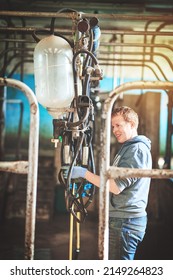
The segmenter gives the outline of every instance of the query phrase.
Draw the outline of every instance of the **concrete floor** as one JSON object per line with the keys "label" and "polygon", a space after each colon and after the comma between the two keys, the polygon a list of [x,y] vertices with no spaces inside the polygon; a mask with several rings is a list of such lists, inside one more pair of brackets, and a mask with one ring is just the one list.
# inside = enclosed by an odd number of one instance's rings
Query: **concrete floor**
{"label": "concrete floor", "polygon": [[[152,183],[151,187],[147,212],[148,212],[148,225],[146,234],[144,239],[137,251],[136,255],[136,259],[141,260],[173,260],[173,241],[172,237],[173,223],[173,205],[172,201],[173,193],[173,182],[165,180],[166,181],[154,180]],[[70,224],[69,213],[56,209],[51,217],[46,220],[37,219],[36,223],[35,242],[35,259],[62,260],[69,260],[69,234]],[[7,218],[0,222],[0,260],[17,260],[24,259],[24,246],[25,226],[25,222],[24,218]],[[84,260],[98,260],[98,217],[96,214],[97,211],[89,211],[87,216],[84,222],[80,224],[80,238],[81,236],[80,252],[77,259]],[[75,253],[76,239],[76,230],[74,225],[74,245],[73,250]]]}
{"label": "concrete floor", "polygon": [[[51,221],[37,221],[36,226],[35,249],[35,259],[68,260],[69,258],[69,214],[62,213],[64,214],[58,214],[53,217]],[[149,222],[147,232],[143,242],[138,249],[136,256],[136,259],[140,260],[144,259],[149,260],[173,260],[172,225],[163,224],[162,222],[152,223]],[[25,224],[23,219],[9,219],[1,226],[0,235],[0,260],[18,260],[23,259],[24,253],[24,230]],[[98,260],[98,219],[89,215],[81,226],[81,246],[77,259],[82,260]],[[74,253],[76,242],[74,233]]]}
{"label": "concrete floor", "polygon": [[[35,246],[35,259],[69,260],[69,254],[69,214],[58,214],[50,221],[36,221]],[[5,224],[1,225],[0,238],[0,259],[6,260],[13,259],[23,259],[24,241],[24,235],[25,221],[22,219],[13,219],[5,221]],[[80,225],[80,243],[81,247],[80,252],[77,259],[86,260],[98,259],[98,248],[97,244],[98,234],[98,224],[97,220],[91,217],[87,217],[85,221]],[[76,238],[76,223],[74,223],[73,245],[74,245],[73,251],[75,254]]]}

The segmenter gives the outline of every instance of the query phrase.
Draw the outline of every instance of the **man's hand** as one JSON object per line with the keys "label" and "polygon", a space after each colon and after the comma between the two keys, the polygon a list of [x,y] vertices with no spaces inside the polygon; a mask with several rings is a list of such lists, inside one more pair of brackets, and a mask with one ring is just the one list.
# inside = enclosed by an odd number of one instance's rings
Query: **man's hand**
{"label": "man's hand", "polygon": [[88,169],[78,166],[74,166],[72,170],[72,173],[71,177],[72,179],[81,178],[85,178],[85,177],[87,170]]}
{"label": "man's hand", "polygon": [[[85,178],[85,175],[87,171],[87,169],[79,166],[74,166],[72,169],[71,179],[84,178]],[[64,179],[67,179],[69,170],[69,166],[64,166],[61,168],[63,175]]]}

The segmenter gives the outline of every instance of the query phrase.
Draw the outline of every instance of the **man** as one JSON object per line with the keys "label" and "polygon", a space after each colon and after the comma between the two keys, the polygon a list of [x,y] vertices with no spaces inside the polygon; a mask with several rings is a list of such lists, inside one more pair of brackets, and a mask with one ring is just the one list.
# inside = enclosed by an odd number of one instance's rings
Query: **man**
{"label": "man", "polygon": [[[136,250],[138,245],[144,238],[147,222],[147,216],[146,209],[148,198],[150,183],[150,178],[125,178],[123,179],[110,179],[110,199],[109,222],[109,259],[122,260],[130,260],[134,259]],[[119,151],[115,157],[113,163],[114,166],[126,168],[135,168],[152,169],[152,162],[150,148],[151,150],[151,141],[146,137],[138,134],[137,130],[139,121],[136,112],[127,106],[123,106],[114,109],[112,113],[111,124],[112,122],[112,130],[118,142],[122,145]],[[80,177],[82,177],[96,186],[99,187],[100,183],[100,177],[97,175],[92,173],[85,168],[75,166],[71,175],[73,179]]]}

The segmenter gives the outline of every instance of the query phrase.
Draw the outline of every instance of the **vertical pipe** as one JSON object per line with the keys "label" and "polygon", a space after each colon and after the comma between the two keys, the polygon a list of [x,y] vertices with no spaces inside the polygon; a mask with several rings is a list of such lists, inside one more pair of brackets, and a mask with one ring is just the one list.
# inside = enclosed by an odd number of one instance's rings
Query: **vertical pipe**
{"label": "vertical pipe", "polygon": [[6,103],[5,101],[6,97],[6,88],[4,87],[0,87],[0,160],[3,160],[4,156],[4,146],[5,130],[5,119]]}
{"label": "vertical pipe", "polygon": [[172,118],[173,114],[173,91],[169,91],[167,92],[168,96],[168,116],[167,133],[166,146],[165,161],[164,168],[166,168],[170,169],[171,167],[171,158],[172,142],[173,126],[172,122],[173,122]]}
{"label": "vertical pipe", "polygon": [[18,89],[24,93],[28,100],[30,105],[30,122],[29,139],[28,158],[28,162],[29,168],[28,166],[27,186],[26,209],[25,234],[25,259],[30,259],[30,260],[34,259],[34,249],[35,231],[36,209],[37,182],[38,164],[38,157],[39,135],[39,112],[38,103],[34,93],[29,87],[22,82],[12,79],[0,78],[0,86],[4,86],[2,85],[13,87]]}
{"label": "vertical pipe", "polygon": [[[108,260],[108,245],[109,233],[108,229],[109,217],[109,186],[107,180],[106,171],[108,170],[110,163],[110,128],[111,110],[110,105],[108,109],[106,102],[105,104],[102,116],[102,125],[103,129],[101,132],[101,144],[102,150],[101,155],[100,176],[100,181],[99,202],[99,254],[99,258],[101,259]],[[104,112],[107,112],[106,115]]]}
{"label": "vertical pipe", "polygon": [[[80,252],[80,223],[78,222],[76,222],[76,253],[75,251],[76,254],[75,259],[77,259]],[[80,221],[80,212],[77,212],[77,217]]]}
{"label": "vertical pipe", "polygon": [[[72,213],[70,213],[70,228],[69,243],[69,260],[72,260],[73,258],[73,236],[74,222],[74,218]],[[74,196],[75,190],[75,183],[73,183],[72,189],[72,193]],[[74,207],[74,203],[72,206],[72,211]]]}
{"label": "vertical pipe", "polygon": [[31,103],[30,104],[30,122],[29,145],[29,156],[28,154],[29,160],[28,158],[29,164],[28,174],[27,185],[27,191],[26,212],[25,235],[25,259],[34,259],[34,248],[35,232],[36,210],[37,185],[38,165],[38,156],[39,134],[39,117],[38,104],[35,95],[34,96],[35,102]]}
{"label": "vertical pipe", "polygon": [[72,260],[73,258],[73,234],[74,222],[74,218],[72,214],[70,212],[70,228],[69,243],[69,260]]}

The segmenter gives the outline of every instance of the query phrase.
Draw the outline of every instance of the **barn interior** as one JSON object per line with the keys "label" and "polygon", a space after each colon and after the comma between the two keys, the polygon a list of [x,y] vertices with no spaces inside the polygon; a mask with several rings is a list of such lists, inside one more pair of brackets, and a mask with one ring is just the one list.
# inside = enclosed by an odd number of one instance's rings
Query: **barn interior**
{"label": "barn interior", "polygon": [[[50,111],[33,97],[27,97],[36,92],[35,82],[36,76],[35,68],[37,58],[36,49],[40,42],[52,34],[57,37],[64,39],[73,49],[75,54],[84,49],[83,56],[88,55],[89,30],[94,29],[95,45],[91,57],[97,63],[97,68],[90,67],[86,75],[85,82],[90,94],[93,109],[92,132],[92,164],[99,175],[102,152],[101,132],[103,127],[102,117],[105,101],[115,89],[127,84],[133,88],[123,88],[115,104],[131,106],[138,114],[140,119],[139,133],[147,136],[152,142],[153,169],[162,170],[172,170],[172,130],[173,85],[171,86],[173,79],[173,4],[171,0],[134,0],[96,1],[16,0],[0,0],[0,159],[0,260],[18,260],[28,258],[34,253],[34,259],[65,260],[72,254],[72,259],[91,260],[99,260],[99,190],[93,187],[89,192],[90,196],[82,213],[86,217],[80,222],[78,216],[69,212],[65,189],[59,177],[59,173],[62,165],[62,143],[58,134],[62,127],[54,121],[54,111]],[[173,219],[173,182],[171,177],[164,178],[156,177],[152,178],[149,199],[147,208],[148,218],[148,225],[145,237],[136,254],[136,260],[173,260],[173,243],[172,239]],[[57,81],[65,96],[67,82],[73,78],[63,62],[57,70],[62,73]],[[111,161],[119,147],[111,135]],[[47,71],[45,64],[40,77],[40,87],[46,92],[42,83]],[[155,86],[145,87],[145,81]],[[38,104],[38,117],[36,118],[35,109]],[[75,140],[70,145],[77,145]],[[54,98],[49,96],[50,100],[54,102]],[[89,101],[81,99],[81,103]],[[52,81],[58,77],[52,76]]]}

